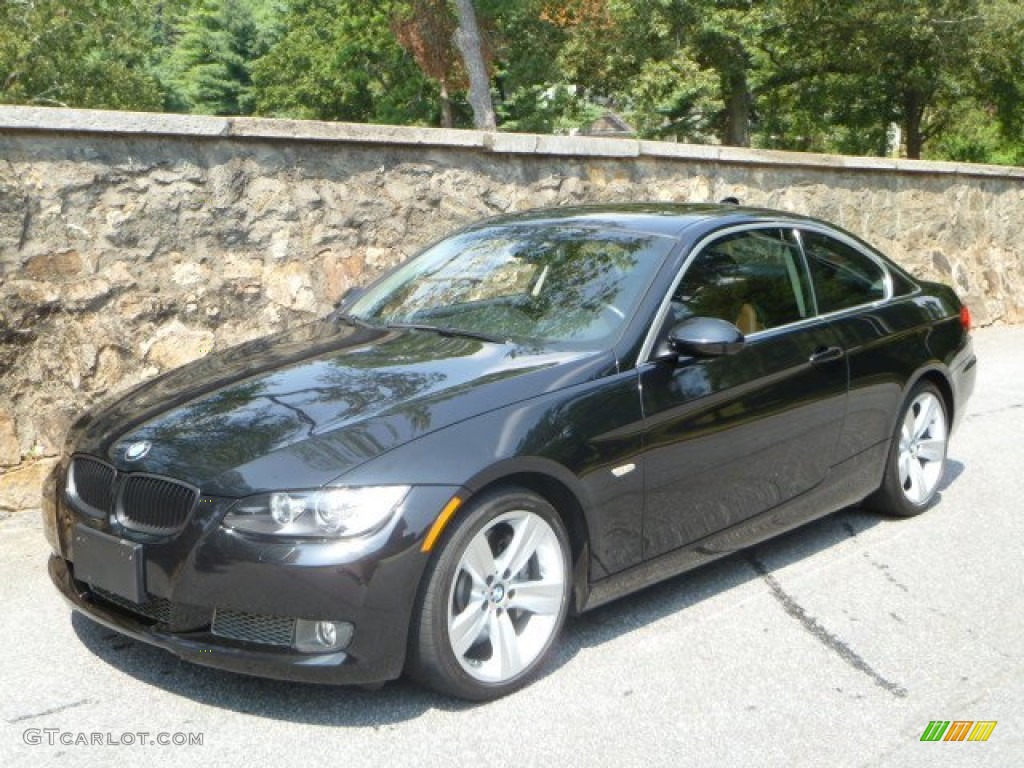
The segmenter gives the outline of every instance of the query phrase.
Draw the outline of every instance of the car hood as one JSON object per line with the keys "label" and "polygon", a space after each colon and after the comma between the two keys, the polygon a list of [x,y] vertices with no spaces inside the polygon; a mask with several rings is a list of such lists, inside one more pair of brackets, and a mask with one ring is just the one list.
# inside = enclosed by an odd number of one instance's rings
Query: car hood
{"label": "car hood", "polygon": [[215,354],[134,388],[111,405],[81,418],[72,430],[71,449],[104,457],[120,470],[146,472],[178,478],[198,486],[208,495],[237,496],[278,488],[312,488],[331,481],[355,467],[417,437],[494,409],[601,376],[615,369],[612,352],[579,351],[500,344],[420,330],[389,330],[351,326],[324,320]]}

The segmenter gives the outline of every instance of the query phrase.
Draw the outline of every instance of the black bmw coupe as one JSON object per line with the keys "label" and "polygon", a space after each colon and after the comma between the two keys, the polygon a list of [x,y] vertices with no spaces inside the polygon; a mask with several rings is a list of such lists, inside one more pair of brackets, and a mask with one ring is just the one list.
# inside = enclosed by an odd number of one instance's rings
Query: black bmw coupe
{"label": "black bmw coupe", "polygon": [[642,205],[541,210],[484,221],[444,239],[344,301],[333,314],[317,322],[210,356],[154,379],[78,419],[44,492],[51,578],[74,608],[108,627],[197,663],[254,675],[326,683],[378,683],[406,672],[437,690],[468,699],[492,699],[520,687],[538,673],[569,613],[581,612],[854,503],[897,516],[917,515],[934,501],[942,480],[948,441],[973,388],[976,368],[968,311],[949,287],[915,279],[859,238],[815,219],[730,205]]}

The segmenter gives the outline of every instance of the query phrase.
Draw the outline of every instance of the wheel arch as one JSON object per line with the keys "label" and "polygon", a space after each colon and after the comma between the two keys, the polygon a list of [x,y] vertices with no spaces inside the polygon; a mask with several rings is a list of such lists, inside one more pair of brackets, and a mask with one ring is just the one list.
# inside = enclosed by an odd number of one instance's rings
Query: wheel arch
{"label": "wheel arch", "polygon": [[950,426],[954,423],[956,404],[951,381],[948,372],[938,367],[930,367],[919,371],[909,379],[903,393],[903,402],[905,402],[911,391],[922,382],[927,381],[934,384],[940,392],[947,411],[947,420]]}
{"label": "wheel arch", "polygon": [[899,443],[900,421],[910,404],[915,391],[924,384],[929,384],[935,388],[943,402],[946,412],[947,425],[951,425],[955,406],[952,385],[948,377],[948,372],[937,366],[933,365],[922,368],[907,379],[886,451],[885,468],[878,488],[864,500],[864,506],[886,514],[898,517],[910,517],[921,513],[932,504],[938,492],[937,488],[932,490],[928,499],[920,503],[909,501],[902,489],[897,491],[893,483],[893,474],[896,470],[895,458]]}
{"label": "wheel arch", "polygon": [[571,611],[577,614],[585,603],[589,582],[590,540],[590,527],[586,513],[586,494],[573,474],[563,466],[545,459],[521,459],[508,462],[501,462],[483,471],[464,485],[469,494],[464,500],[463,509],[477,496],[506,487],[520,487],[535,493],[553,506],[565,526],[570,541],[573,593]]}

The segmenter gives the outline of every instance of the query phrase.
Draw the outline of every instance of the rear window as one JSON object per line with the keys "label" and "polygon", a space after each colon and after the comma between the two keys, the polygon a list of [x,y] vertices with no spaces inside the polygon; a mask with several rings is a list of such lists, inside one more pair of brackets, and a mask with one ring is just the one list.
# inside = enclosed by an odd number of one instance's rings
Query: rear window
{"label": "rear window", "polygon": [[886,297],[886,273],[875,261],[860,251],[834,238],[819,233],[806,231],[801,234],[820,313],[828,313],[875,302]]}

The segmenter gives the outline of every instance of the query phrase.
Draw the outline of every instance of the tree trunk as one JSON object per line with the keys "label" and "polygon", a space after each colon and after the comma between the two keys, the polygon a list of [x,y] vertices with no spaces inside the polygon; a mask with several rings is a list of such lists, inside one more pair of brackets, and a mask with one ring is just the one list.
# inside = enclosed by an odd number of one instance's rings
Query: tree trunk
{"label": "tree trunk", "polygon": [[475,127],[480,130],[496,131],[496,118],[490,91],[490,81],[484,56],[481,34],[472,0],[456,0],[456,7],[459,20],[459,26],[456,32],[456,43],[462,56],[469,79],[469,101],[473,111]]}
{"label": "tree trunk", "polygon": [[924,110],[920,93],[916,91],[909,91],[904,94],[904,122],[907,157],[911,159],[920,159],[923,148],[924,139],[922,131],[922,123]]}
{"label": "tree trunk", "polygon": [[444,80],[440,80],[440,87],[441,124],[443,128],[454,128],[452,104],[447,84]]}
{"label": "tree trunk", "polygon": [[726,120],[723,141],[724,145],[743,147],[750,147],[750,134],[749,130],[750,116],[750,95],[745,72],[739,71],[728,75],[725,82],[726,90],[725,104],[726,110]]}

